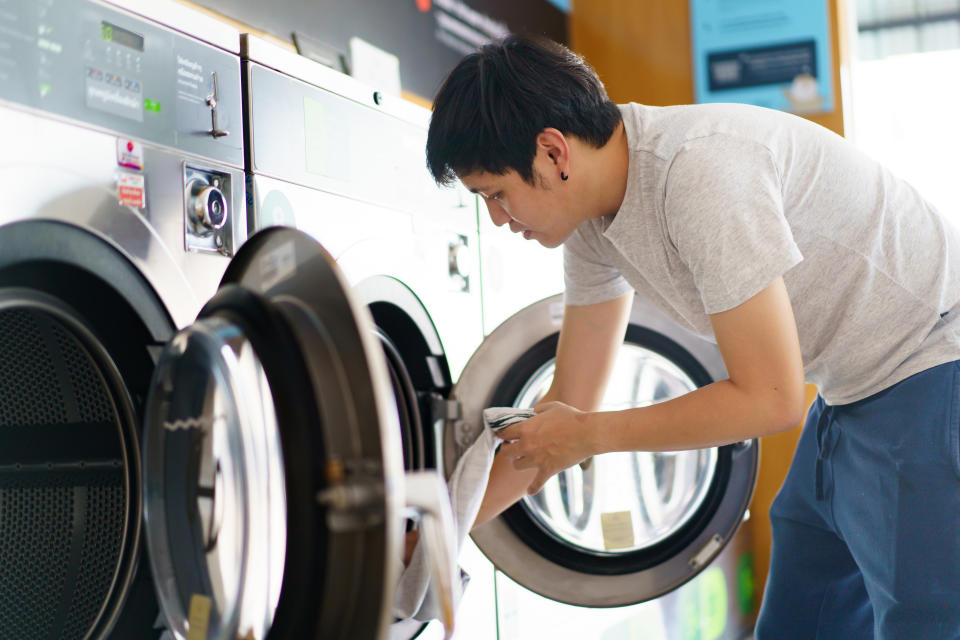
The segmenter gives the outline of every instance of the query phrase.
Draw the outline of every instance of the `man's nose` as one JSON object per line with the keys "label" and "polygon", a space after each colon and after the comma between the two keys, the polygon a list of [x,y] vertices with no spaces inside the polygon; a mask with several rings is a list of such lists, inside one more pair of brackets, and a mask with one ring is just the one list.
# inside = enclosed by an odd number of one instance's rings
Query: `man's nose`
{"label": "man's nose", "polygon": [[486,201],[486,202],[491,220],[498,227],[510,222],[511,218],[503,208],[503,207],[490,200]]}

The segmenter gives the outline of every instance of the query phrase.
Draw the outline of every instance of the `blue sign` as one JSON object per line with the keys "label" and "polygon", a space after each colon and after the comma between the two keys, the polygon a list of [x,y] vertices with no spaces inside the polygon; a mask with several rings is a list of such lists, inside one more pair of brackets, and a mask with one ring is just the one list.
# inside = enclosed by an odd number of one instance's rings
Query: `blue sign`
{"label": "blue sign", "polygon": [[832,72],[827,0],[690,0],[696,102],[739,102],[803,114],[833,111]]}

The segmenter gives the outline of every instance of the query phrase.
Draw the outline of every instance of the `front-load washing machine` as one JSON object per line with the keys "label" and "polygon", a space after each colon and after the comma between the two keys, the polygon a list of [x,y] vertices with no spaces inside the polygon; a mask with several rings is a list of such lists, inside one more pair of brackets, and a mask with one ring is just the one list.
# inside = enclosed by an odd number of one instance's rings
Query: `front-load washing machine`
{"label": "front-load washing machine", "polygon": [[[425,168],[424,147],[429,113],[256,38],[242,36],[250,229],[256,230],[278,225],[300,228],[328,247],[361,299],[370,306],[385,348],[400,355],[390,361],[396,377],[412,384],[394,384],[398,404],[410,412],[403,439],[424,442],[433,455],[426,458],[448,474],[482,428],[481,409],[498,405],[532,406],[548,389],[563,306],[560,297],[549,297],[520,311],[525,261],[512,260],[498,286],[486,275],[501,266],[486,263],[499,253],[478,241],[477,199],[460,189],[437,189]],[[755,481],[758,457],[755,441],[707,450],[658,454],[609,454],[557,475],[538,496],[531,496],[472,534],[479,549],[504,574],[527,589],[559,602],[592,607],[619,607],[656,598],[679,587],[704,570],[732,538],[744,516]],[[639,406],[667,399],[726,376],[717,346],[680,327],[649,305],[637,300],[615,375],[604,402],[609,407]],[[466,624],[458,637],[492,637],[490,626]],[[479,616],[495,621],[493,592]],[[418,459],[407,446],[406,465],[413,467]],[[544,295],[557,290],[543,284]]]}
{"label": "front-load washing machine", "polygon": [[[404,477],[389,375],[369,317],[327,252],[306,236],[288,228],[247,238],[238,32],[170,1],[123,2],[121,7],[91,0],[9,0],[0,10],[0,358],[0,637],[18,639],[191,638],[378,638],[386,627],[402,545],[405,504],[448,517],[444,484],[428,474]],[[437,581],[452,585],[453,571],[439,572]],[[437,527],[438,553],[449,542]]]}
{"label": "front-load washing machine", "polygon": [[451,384],[483,338],[480,284],[472,269],[479,260],[475,200],[466,190],[438,190],[423,167],[423,143],[429,112],[396,97],[381,94],[344,75],[250,35],[242,35],[243,72],[248,149],[248,205],[251,232],[278,225],[298,228],[316,238],[330,251],[358,296],[371,310],[378,341],[383,345],[400,409],[406,468],[436,468],[441,451],[433,417],[445,415]]}
{"label": "front-load washing machine", "polygon": [[[656,598],[635,605],[630,588],[622,583],[621,605],[612,607],[592,601],[575,590],[590,589],[606,569],[590,560],[596,556],[608,560],[625,551],[660,546],[678,534],[715,480],[716,466],[727,466],[713,454],[741,456],[739,449],[718,452],[643,454],[598,459],[610,468],[573,468],[559,475],[537,497],[527,498],[501,518],[508,531],[495,524],[476,533],[498,561],[494,580],[496,631],[501,640],[523,639],[539,632],[559,640],[590,637],[668,640],[675,638],[712,638],[716,640],[738,640],[750,636],[758,606],[752,575],[753,563],[751,526],[743,526],[717,556],[689,583],[683,571],[673,576],[661,567],[663,584],[650,593],[665,592],[673,582],[683,585]],[[540,327],[535,335],[546,341],[536,350],[521,344],[503,348],[492,361],[511,360],[515,349],[523,352],[512,370],[501,369],[506,387],[485,402],[531,405],[549,386],[557,335],[562,317],[562,250],[549,250],[496,227],[481,209],[479,230],[485,330],[507,337],[514,331],[500,324],[531,323]],[[634,302],[624,345],[601,410],[653,403],[727,376],[715,345],[689,333],[638,297]],[[628,533],[634,535],[633,545],[608,549],[611,526],[604,527],[602,513],[630,511]],[[731,494],[749,497],[750,482],[721,480]],[[563,575],[577,586],[561,597],[553,583]],[[520,314],[521,321],[511,317],[539,298],[548,300]],[[517,550],[509,555],[501,550],[504,539]],[[619,506],[611,503],[611,495],[625,495]],[[548,565],[524,573],[531,562]],[[470,554],[473,572],[478,572],[475,552]],[[538,551],[533,559],[523,556],[532,548]],[[716,548],[712,536],[708,541],[707,552]],[[552,564],[571,569],[562,574]],[[725,508],[743,508],[732,502]],[[475,383],[464,379],[458,386]]]}
{"label": "front-load washing machine", "polygon": [[399,423],[405,470],[441,469],[443,419],[456,416],[456,404],[449,401],[452,382],[483,338],[480,284],[473,271],[479,257],[474,197],[465,191],[438,190],[423,168],[423,144],[429,113],[403,100],[375,92],[361,83],[255,37],[243,35],[242,46],[247,151],[249,223],[251,232],[276,226],[294,227],[311,235],[330,251],[360,301],[369,309],[374,322],[373,334],[385,355]]}

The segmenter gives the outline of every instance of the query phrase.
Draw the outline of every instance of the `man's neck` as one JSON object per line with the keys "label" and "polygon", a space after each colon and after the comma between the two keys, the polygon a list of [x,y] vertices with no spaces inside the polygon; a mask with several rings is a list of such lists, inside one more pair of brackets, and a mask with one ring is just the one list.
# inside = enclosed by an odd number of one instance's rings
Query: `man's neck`
{"label": "man's neck", "polygon": [[629,161],[628,145],[623,123],[621,122],[605,145],[598,149],[584,145],[583,169],[586,173],[585,183],[588,187],[583,193],[585,199],[583,209],[589,218],[596,218],[617,213],[626,195]]}

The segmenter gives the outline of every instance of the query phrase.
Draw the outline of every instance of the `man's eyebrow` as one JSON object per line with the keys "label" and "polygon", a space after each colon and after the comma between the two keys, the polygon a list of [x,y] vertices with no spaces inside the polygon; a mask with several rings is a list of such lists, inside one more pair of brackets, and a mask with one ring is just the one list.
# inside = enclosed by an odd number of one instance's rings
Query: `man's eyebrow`
{"label": "man's eyebrow", "polygon": [[479,195],[481,195],[481,193],[486,191],[486,189],[478,188],[469,188],[471,189],[467,189],[472,193]]}

